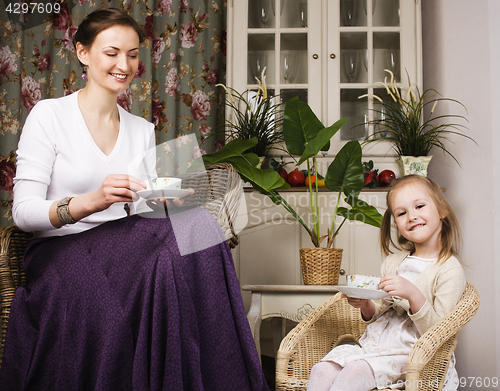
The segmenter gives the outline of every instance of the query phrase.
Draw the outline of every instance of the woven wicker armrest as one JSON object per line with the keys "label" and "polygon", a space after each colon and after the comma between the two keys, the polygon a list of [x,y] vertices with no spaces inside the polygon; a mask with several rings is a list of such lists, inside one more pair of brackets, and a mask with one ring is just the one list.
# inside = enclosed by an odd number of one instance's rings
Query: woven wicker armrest
{"label": "woven wicker armrest", "polygon": [[1,301],[0,324],[1,329],[0,338],[0,366],[2,361],[6,332],[11,305],[15,291],[20,286],[26,284],[26,278],[22,264],[24,252],[28,241],[32,238],[33,234],[24,232],[15,226],[10,226],[0,231],[0,293]]}
{"label": "woven wicker armrest", "polygon": [[311,369],[318,362],[330,351],[343,336],[350,335],[350,339],[357,340],[364,332],[366,325],[361,319],[359,311],[348,304],[346,299],[342,298],[340,294],[336,294],[317,308],[291,331],[282,341],[277,355],[276,372],[276,390],[305,390]]}
{"label": "woven wicker armrest", "polygon": [[443,386],[451,357],[455,349],[457,342],[456,336],[458,332],[466,323],[470,321],[477,311],[479,307],[479,296],[477,290],[468,282],[460,300],[447,316],[424,333],[414,345],[409,355],[407,366],[407,383],[406,390],[441,390]]}
{"label": "woven wicker armrest", "polygon": [[196,171],[181,175],[183,188],[191,188],[195,191],[193,195],[185,198],[184,206],[198,206],[207,210],[217,221],[221,227],[231,247],[234,248],[238,243],[238,239],[234,227],[234,221],[236,218],[243,193],[243,185],[240,177],[232,165],[225,163],[219,163],[205,167],[205,171]]}

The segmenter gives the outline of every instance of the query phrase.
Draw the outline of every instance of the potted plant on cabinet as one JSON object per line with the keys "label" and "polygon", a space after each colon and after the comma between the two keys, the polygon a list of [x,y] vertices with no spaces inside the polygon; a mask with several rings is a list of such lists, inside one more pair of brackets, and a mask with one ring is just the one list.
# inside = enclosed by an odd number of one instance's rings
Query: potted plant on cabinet
{"label": "potted plant on cabinet", "polygon": [[[319,221],[320,212],[318,199],[319,193],[317,182],[313,184],[309,181],[310,204],[313,226],[309,226],[280,193],[279,191],[290,187],[276,171],[256,168],[258,159],[256,155],[248,152],[257,141],[256,139],[249,140],[233,140],[216,153],[202,157],[205,165],[223,162],[232,164],[244,180],[250,182],[257,191],[269,197],[275,204],[283,206],[304,228],[308,232],[314,247],[303,251],[304,259],[301,263],[305,284],[323,284],[334,285],[338,283],[342,250],[332,248],[333,241],[346,220],[357,220],[380,228],[382,217],[375,207],[369,205],[358,197],[364,182],[361,147],[358,141],[351,141],[345,144],[328,168],[325,178],[325,184],[328,189],[338,193],[336,204],[330,227],[325,235],[321,235]],[[309,179],[311,175],[311,163],[315,166],[318,153],[323,150],[328,150],[330,140],[349,118],[345,118],[326,128],[317,117],[307,103],[301,102],[298,98],[294,98],[286,104],[284,113],[283,132],[287,151],[292,155],[300,156],[297,166],[306,163]],[[340,206],[341,197],[345,197],[346,206]],[[343,218],[342,222],[336,226],[337,217]]]}
{"label": "potted plant on cabinet", "polygon": [[280,99],[276,96],[270,96],[267,89],[265,71],[265,67],[262,72],[261,79],[256,78],[258,85],[257,90],[249,89],[241,93],[230,87],[220,84],[216,85],[224,88],[225,92],[226,108],[229,112],[223,124],[219,128],[223,128],[222,132],[217,130],[207,135],[208,137],[219,134],[225,135],[229,141],[238,139],[247,140],[251,139],[255,137],[258,143],[247,152],[255,153],[259,158],[259,168],[269,151],[273,148],[280,149],[283,141],[282,125],[283,119],[283,114],[282,103],[276,103]]}
{"label": "potted plant on cabinet", "polygon": [[[376,208],[358,198],[364,183],[364,174],[362,164],[362,154],[361,147],[358,141],[350,141],[345,144],[328,167],[325,177],[325,186],[330,190],[338,193],[335,209],[331,220],[331,224],[326,234],[321,236],[319,221],[320,212],[319,207],[319,191],[317,181],[312,184],[311,177],[311,166],[317,167],[317,157],[320,151],[328,151],[331,139],[349,118],[344,118],[329,127],[325,127],[306,103],[295,98],[286,104],[283,131],[287,150],[292,155],[300,156],[297,166],[306,163],[309,182],[310,205],[312,218],[312,227],[303,226],[308,232],[315,247],[300,249],[301,266],[304,283],[309,284],[325,283],[330,284],[337,284],[343,250],[332,248],[333,241],[346,220],[357,220],[376,227],[380,227],[382,217]],[[340,206],[341,197],[345,195],[345,201],[350,208]],[[336,227],[335,223],[337,216],[343,217],[342,222]],[[323,240],[327,240],[325,247],[321,247]]]}
{"label": "potted plant on cabinet", "polygon": [[[394,75],[390,70],[386,70],[390,75],[390,83],[384,82],[379,83],[387,92],[389,98],[385,101],[376,95],[371,95],[379,101],[379,108],[373,110],[379,114],[380,119],[370,121],[375,127],[375,131],[365,143],[376,142],[386,140],[392,143],[394,149],[400,157],[400,161],[403,175],[418,174],[426,176],[427,172],[427,167],[432,157],[428,155],[434,146],[450,156],[458,163],[458,161],[442,142],[449,139],[453,134],[474,140],[463,132],[464,125],[456,123],[445,123],[441,122],[451,118],[467,120],[464,116],[451,114],[433,115],[438,102],[450,102],[455,103],[465,108],[463,104],[456,100],[442,97],[435,89],[427,89],[421,94],[417,86],[411,83],[408,75],[408,88],[404,97],[394,82]],[[364,95],[359,98],[368,96]]]}

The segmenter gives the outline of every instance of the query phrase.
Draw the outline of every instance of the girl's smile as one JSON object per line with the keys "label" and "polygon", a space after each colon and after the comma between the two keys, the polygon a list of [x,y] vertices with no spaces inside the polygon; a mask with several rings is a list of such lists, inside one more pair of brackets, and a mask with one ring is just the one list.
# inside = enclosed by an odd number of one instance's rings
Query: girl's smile
{"label": "girl's smile", "polygon": [[431,255],[435,253],[439,254],[440,248],[440,236],[442,225],[441,216],[430,194],[426,188],[416,183],[410,183],[395,191],[391,196],[391,201],[394,218],[397,226],[401,234],[408,240],[414,243],[416,251],[414,255]]}

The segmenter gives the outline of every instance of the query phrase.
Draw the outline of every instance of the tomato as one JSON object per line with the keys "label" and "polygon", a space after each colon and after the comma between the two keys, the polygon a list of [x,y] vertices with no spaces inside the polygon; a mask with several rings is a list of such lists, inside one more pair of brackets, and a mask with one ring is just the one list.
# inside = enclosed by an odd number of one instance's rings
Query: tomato
{"label": "tomato", "polygon": [[394,180],[396,177],[394,172],[390,170],[383,170],[379,175],[379,182],[380,186],[385,187],[389,186],[392,180]]}
{"label": "tomato", "polygon": [[377,170],[373,171],[368,171],[364,173],[364,185],[365,187],[374,188],[378,186],[378,180],[379,176],[377,174]]}
{"label": "tomato", "polygon": [[[311,175],[311,181],[312,187],[315,187],[315,184],[317,181],[318,187],[325,187],[325,181],[324,179],[318,179],[315,175]],[[305,186],[308,187],[309,187],[309,178],[307,175],[305,178]],[[319,177],[321,178],[321,176]]]}
{"label": "tomato", "polygon": [[[314,184],[316,181],[316,177],[315,175],[311,175],[311,183],[313,187],[314,185]],[[305,186],[308,187],[309,187],[309,176],[306,176],[305,179]]]}
{"label": "tomato", "polygon": [[303,186],[305,181],[305,176],[302,172],[297,169],[295,169],[295,170],[289,173],[288,176],[288,182],[292,187],[296,187]]}

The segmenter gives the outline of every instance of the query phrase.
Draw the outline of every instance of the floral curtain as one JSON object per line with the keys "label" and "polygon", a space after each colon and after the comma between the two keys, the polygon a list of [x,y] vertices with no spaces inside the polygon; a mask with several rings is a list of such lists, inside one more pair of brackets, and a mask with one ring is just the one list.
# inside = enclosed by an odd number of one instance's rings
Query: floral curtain
{"label": "floral curtain", "polygon": [[41,99],[59,97],[70,94],[84,87],[86,82],[82,76],[82,69],[77,59],[72,40],[79,24],[87,14],[100,7],[109,6],[123,9],[143,26],[147,38],[140,49],[140,65],[135,78],[127,90],[119,95],[118,103],[127,110],[148,120],[155,124],[158,144],[189,133],[194,133],[199,137],[201,146],[198,154],[210,153],[222,143],[212,137],[205,141],[204,137],[217,126],[219,119],[223,117],[223,99],[216,84],[224,81],[225,74],[226,36],[226,0],[63,0],[59,2],[43,2],[44,8],[33,9],[31,14],[22,14],[24,1],[10,2],[11,6],[1,7],[0,20],[0,223],[3,227],[12,224],[11,212],[13,183],[15,172],[15,152],[24,121],[32,107]]}

